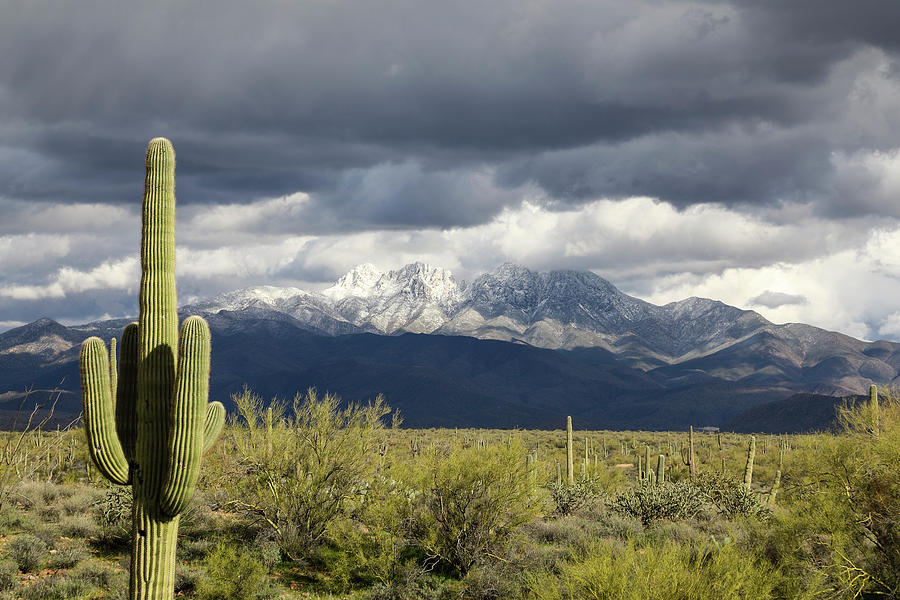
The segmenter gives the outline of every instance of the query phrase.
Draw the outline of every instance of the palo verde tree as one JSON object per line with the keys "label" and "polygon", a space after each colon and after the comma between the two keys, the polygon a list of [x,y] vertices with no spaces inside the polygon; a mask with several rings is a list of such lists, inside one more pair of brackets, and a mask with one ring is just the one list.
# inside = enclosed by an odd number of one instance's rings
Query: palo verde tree
{"label": "palo verde tree", "polygon": [[133,495],[130,594],[132,600],[172,599],[174,591],[176,541],[180,516],[193,495],[203,454],[221,433],[225,412],[221,402],[208,403],[210,336],[208,324],[196,315],[185,320],[179,337],[175,277],[175,241],[174,148],[166,138],[151,139],[147,150],[145,186],[142,206],[141,279],[139,298],[139,321],[126,326],[121,339],[121,359],[117,370],[114,341],[109,356],[104,341],[94,336],[85,341],[81,349],[80,362],[85,430],[91,455],[99,470],[113,483],[132,486]]}

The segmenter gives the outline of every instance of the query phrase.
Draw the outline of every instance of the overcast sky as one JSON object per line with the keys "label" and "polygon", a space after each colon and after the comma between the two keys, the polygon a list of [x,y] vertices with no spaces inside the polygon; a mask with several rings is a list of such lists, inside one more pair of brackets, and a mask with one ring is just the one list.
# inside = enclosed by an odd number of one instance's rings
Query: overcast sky
{"label": "overcast sky", "polygon": [[900,2],[873,0],[714,0],[703,2],[639,0],[366,0],[126,2],[0,0],[0,331],[45,316],[67,323],[136,314],[140,204],[146,143],[155,135],[171,138],[177,153],[179,294],[182,302],[249,285],[266,284],[320,288],[362,261],[390,270],[420,259],[468,280],[509,260],[534,269],[590,269],[625,291],[658,304],[699,295],[757,311],[775,322],[801,321],[863,338],[900,339]]}

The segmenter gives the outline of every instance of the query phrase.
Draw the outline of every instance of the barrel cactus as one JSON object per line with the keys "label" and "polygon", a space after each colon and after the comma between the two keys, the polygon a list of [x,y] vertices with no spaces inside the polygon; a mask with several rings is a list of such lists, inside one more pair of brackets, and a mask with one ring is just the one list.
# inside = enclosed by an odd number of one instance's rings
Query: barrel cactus
{"label": "barrel cactus", "polygon": [[203,454],[220,434],[226,413],[221,402],[208,403],[210,352],[210,335],[207,323],[195,315],[184,320],[179,336],[175,276],[175,241],[174,148],[166,138],[154,138],[147,148],[145,186],[142,206],[141,279],[139,298],[139,321],[126,326],[121,339],[119,365],[116,369],[115,339],[108,354],[104,341],[93,336],[84,342],[80,356],[84,422],[90,453],[100,472],[112,483],[132,486],[133,495],[130,599],[150,600],[167,599],[174,597],[175,551],[180,516],[193,495]]}

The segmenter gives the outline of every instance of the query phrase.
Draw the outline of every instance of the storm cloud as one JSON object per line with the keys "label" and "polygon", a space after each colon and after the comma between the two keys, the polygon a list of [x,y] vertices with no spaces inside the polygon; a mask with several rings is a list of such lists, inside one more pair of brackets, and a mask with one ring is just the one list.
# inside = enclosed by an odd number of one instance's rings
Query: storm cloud
{"label": "storm cloud", "polygon": [[[900,2],[824,0],[637,1],[511,0],[426,3],[404,0],[283,2],[116,2],[35,0],[0,5],[0,321],[6,325],[47,315],[71,320],[132,311],[125,274],[133,265],[145,143],[158,134],[172,139],[178,156],[179,240],[185,296],[203,296],[242,284],[276,283],[319,285],[357,263],[374,261],[390,268],[424,256],[470,277],[508,259],[534,267],[591,269],[636,293],[660,300],[704,286],[730,269],[795,268],[851,250],[866,255],[871,231],[893,232],[900,218],[900,36]],[[840,322],[865,323],[865,335],[875,335],[889,313],[873,313]],[[763,288],[741,290],[741,300],[765,298]],[[803,307],[762,304],[777,312]]]}

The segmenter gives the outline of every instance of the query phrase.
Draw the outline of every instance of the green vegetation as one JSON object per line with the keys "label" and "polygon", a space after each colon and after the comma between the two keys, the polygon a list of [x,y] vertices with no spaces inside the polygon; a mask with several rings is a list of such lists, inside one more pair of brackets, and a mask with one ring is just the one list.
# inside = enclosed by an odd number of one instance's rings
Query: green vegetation
{"label": "green vegetation", "polygon": [[[580,465],[570,486],[561,467],[567,457],[567,431],[403,430],[381,398],[362,406],[346,406],[331,394],[309,390],[289,402],[267,403],[247,389],[233,399],[241,410],[206,456],[195,494],[181,515],[173,581],[174,592],[183,598],[479,599],[662,598],[691,599],[897,598],[900,574],[900,405],[888,395],[842,413],[842,430],[834,435],[756,436],[750,490],[744,484],[750,436],[693,432],[695,477],[691,477],[689,432],[574,432]],[[0,513],[0,598],[127,598],[130,557],[132,488],[110,484],[96,474],[81,431],[43,432],[41,443],[61,448],[61,454],[39,450],[36,433],[25,434],[22,447],[33,451],[27,472]]]}

